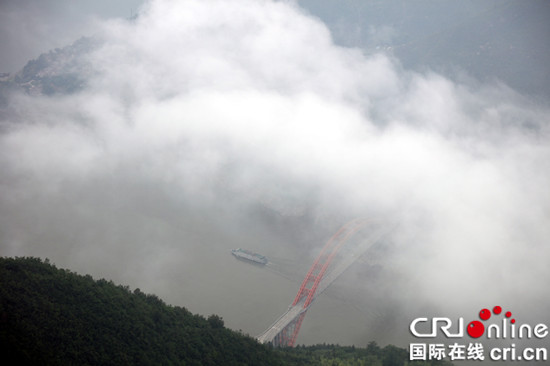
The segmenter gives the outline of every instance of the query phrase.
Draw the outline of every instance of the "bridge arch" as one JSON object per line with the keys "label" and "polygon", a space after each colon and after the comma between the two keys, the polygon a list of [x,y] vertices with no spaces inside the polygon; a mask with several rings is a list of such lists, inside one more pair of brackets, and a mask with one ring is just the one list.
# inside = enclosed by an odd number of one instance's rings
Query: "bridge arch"
{"label": "bridge arch", "polygon": [[352,236],[369,224],[372,220],[359,218],[349,222],[343,226],[329,239],[308,271],[293,302],[282,316],[257,338],[262,343],[270,343],[275,346],[294,346],[302,323],[308,310],[316,296],[321,293],[363,253],[374,243],[389,231],[387,226],[382,226],[372,235],[357,247],[352,256],[333,268],[330,267],[337,253]]}

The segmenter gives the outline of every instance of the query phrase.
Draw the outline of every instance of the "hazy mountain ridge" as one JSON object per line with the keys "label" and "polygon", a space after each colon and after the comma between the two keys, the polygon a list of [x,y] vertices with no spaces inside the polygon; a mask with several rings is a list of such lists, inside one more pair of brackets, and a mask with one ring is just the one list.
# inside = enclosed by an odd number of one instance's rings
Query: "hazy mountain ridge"
{"label": "hazy mountain ridge", "polygon": [[86,61],[85,56],[95,49],[99,43],[96,39],[88,37],[82,37],[71,45],[42,54],[37,58],[30,61],[25,65],[21,71],[1,82],[2,86],[7,90],[6,86],[24,91],[32,95],[45,94],[43,95],[65,94],[69,94],[83,89],[89,76],[90,76],[92,68],[88,61]]}
{"label": "hazy mountain ridge", "polygon": [[38,57],[27,62],[21,70],[13,75],[8,73],[0,74],[0,119],[7,119],[11,116],[10,109],[10,96],[21,93],[32,96],[56,96],[73,94],[84,89],[93,73],[93,66],[86,57],[101,43],[97,39],[90,37],[82,37],[70,45],[52,50],[42,54]]}

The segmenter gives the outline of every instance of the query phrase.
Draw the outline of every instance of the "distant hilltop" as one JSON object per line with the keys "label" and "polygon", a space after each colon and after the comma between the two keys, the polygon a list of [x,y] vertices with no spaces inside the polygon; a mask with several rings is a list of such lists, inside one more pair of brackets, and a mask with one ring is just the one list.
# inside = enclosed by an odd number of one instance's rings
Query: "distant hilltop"
{"label": "distant hilltop", "polygon": [[34,95],[44,94],[45,95],[68,94],[76,92],[83,89],[87,80],[92,72],[92,67],[86,59],[86,56],[100,45],[99,40],[89,37],[82,37],[71,45],[61,48],[57,48],[46,53],[41,54],[38,58],[31,60],[24,66],[22,70],[12,75],[9,73],[0,73],[0,92],[5,91],[21,90],[29,94]]}

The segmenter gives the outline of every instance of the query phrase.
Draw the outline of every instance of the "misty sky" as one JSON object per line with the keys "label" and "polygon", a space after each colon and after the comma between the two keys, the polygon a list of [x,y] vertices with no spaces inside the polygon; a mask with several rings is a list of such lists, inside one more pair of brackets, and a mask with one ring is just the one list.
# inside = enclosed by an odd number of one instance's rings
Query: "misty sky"
{"label": "misty sky", "polygon": [[[400,2],[370,2],[380,16],[370,25],[357,21],[358,2],[345,1],[341,13],[328,1],[316,4],[254,0],[159,0],[118,2],[4,1],[0,4],[1,46],[0,71],[17,72],[27,61],[52,48],[67,46],[82,35],[93,35],[96,45],[78,56],[73,66],[86,79],[82,90],[46,96],[12,92],[0,124],[0,255],[47,257],[57,265],[157,294],[167,302],[203,314],[219,313],[230,327],[256,336],[273,322],[290,304],[307,269],[326,240],[344,223],[359,216],[400,222],[393,233],[362,258],[313,305],[297,341],[364,345],[371,340],[406,346],[410,319],[422,315],[468,316],[497,303],[532,321],[550,323],[548,290],[550,245],[550,115],[544,89],[513,84],[522,70],[513,68],[514,62],[487,78],[477,75],[484,69],[446,63],[455,58],[438,55],[441,68],[415,57],[386,46],[406,39],[403,29],[418,29],[421,20],[397,18]],[[427,19],[454,12],[465,22],[489,16],[495,2],[466,2],[462,12],[418,2]],[[274,266],[262,269],[233,259],[228,251],[239,246],[268,255]],[[549,74],[540,64],[548,55],[533,51],[531,77],[543,81]],[[532,44],[527,51],[538,47],[521,37],[512,44]],[[508,2],[509,7],[497,7],[501,15],[518,2]],[[429,35],[444,25],[430,25]],[[137,19],[128,22],[128,16],[139,11]]]}

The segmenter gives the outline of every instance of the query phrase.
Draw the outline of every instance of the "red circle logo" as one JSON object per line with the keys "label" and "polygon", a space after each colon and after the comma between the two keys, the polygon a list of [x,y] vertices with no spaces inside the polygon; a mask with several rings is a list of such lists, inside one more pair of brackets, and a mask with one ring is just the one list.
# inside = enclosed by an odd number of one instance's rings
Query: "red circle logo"
{"label": "red circle logo", "polygon": [[467,333],[473,338],[478,338],[482,336],[485,330],[484,324],[477,320],[469,323],[467,327]]}

